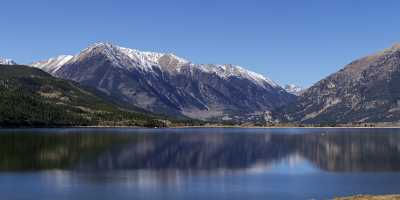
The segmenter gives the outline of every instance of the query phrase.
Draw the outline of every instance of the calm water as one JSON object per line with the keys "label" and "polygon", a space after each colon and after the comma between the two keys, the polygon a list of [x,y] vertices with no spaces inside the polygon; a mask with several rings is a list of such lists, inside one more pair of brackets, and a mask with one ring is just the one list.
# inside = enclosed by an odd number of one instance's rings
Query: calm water
{"label": "calm water", "polygon": [[338,196],[358,194],[377,194],[400,193],[400,129],[205,129],[44,129],[0,130],[0,199],[15,200],[24,199],[53,200],[80,199],[84,200],[121,199],[176,199],[180,200],[201,199],[211,200],[216,199],[264,199],[280,200],[305,199],[328,199]]}

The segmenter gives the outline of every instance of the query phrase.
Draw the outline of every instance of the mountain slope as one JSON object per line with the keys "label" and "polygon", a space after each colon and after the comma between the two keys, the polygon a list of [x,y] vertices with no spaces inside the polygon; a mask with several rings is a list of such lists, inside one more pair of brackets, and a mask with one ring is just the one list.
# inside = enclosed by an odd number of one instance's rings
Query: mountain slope
{"label": "mountain slope", "polygon": [[90,90],[83,88],[76,83],[69,81],[58,79],[43,71],[35,68],[15,65],[0,65],[0,127],[7,126],[47,126],[96,125],[115,125],[158,126],[163,124],[154,118],[141,114],[122,111],[117,107],[105,101]]}
{"label": "mountain slope", "polygon": [[362,123],[367,122],[394,122],[400,120],[400,45],[396,45],[390,48],[376,54],[362,58],[351,63],[341,70],[320,81],[300,95],[297,102],[286,108],[287,118],[292,121],[300,121],[306,123],[341,123],[358,122]]}
{"label": "mountain slope", "polygon": [[94,87],[121,101],[153,112],[176,116],[185,116],[202,119],[217,118],[227,115],[240,115],[244,113],[260,113],[280,107],[294,100],[295,97],[267,78],[238,66],[230,65],[194,64],[173,54],[146,52],[121,47],[106,43],[98,43],[87,48],[71,59],[60,67],[56,65],[50,66],[34,62],[33,66],[43,69],[58,77],[73,80],[85,85]]}

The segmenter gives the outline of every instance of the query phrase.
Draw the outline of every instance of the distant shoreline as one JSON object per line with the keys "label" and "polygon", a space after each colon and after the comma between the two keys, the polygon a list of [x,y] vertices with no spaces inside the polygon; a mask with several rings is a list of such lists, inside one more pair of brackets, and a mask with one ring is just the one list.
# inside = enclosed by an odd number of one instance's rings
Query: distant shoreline
{"label": "distant shoreline", "polygon": [[400,200],[400,195],[378,195],[374,196],[370,195],[355,195],[357,196],[346,197],[336,198],[333,200]]}
{"label": "distant shoreline", "polygon": [[36,126],[28,127],[30,126],[18,127],[0,127],[0,130],[5,129],[36,129],[44,128],[49,129],[66,128],[64,129],[73,128],[100,128],[98,129],[105,128],[135,128],[140,129],[138,128],[145,129],[178,129],[201,128],[228,128],[251,129],[400,129],[400,126],[370,126],[366,127],[362,126],[340,126],[336,127],[320,126],[321,127],[313,126],[269,126],[271,127],[266,126],[262,127],[263,126],[220,126],[216,125],[214,126],[181,126],[159,127],[151,127],[129,126]]}

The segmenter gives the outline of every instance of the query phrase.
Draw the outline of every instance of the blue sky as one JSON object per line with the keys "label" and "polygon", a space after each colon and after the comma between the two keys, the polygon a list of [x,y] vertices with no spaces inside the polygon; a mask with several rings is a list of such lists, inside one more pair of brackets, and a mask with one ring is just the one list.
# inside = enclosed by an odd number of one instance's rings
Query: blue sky
{"label": "blue sky", "polygon": [[196,63],[228,63],[237,64],[267,76],[281,84],[292,83],[304,86],[308,86],[341,68],[352,60],[389,47],[400,40],[400,1],[392,0],[336,0],[332,1],[322,0],[246,0],[239,1],[225,0],[108,0],[1,0],[0,23],[0,56],[13,59],[22,64],[63,54],[74,54],[94,42],[107,41],[123,46],[143,50],[170,52],[189,59]]}

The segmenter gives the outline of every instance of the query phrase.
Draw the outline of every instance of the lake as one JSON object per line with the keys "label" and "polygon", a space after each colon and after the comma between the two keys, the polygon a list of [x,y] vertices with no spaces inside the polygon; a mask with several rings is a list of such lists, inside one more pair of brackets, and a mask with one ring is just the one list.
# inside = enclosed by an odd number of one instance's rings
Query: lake
{"label": "lake", "polygon": [[78,128],[76,129],[5,129],[0,131],[0,199],[15,200],[36,199],[40,200],[137,199],[162,199],[166,200],[217,199],[235,200],[250,199],[294,200],[301,199],[330,199],[337,196],[345,196],[357,194],[383,194],[400,193],[400,129],[285,129],[198,128],[172,129]]}

